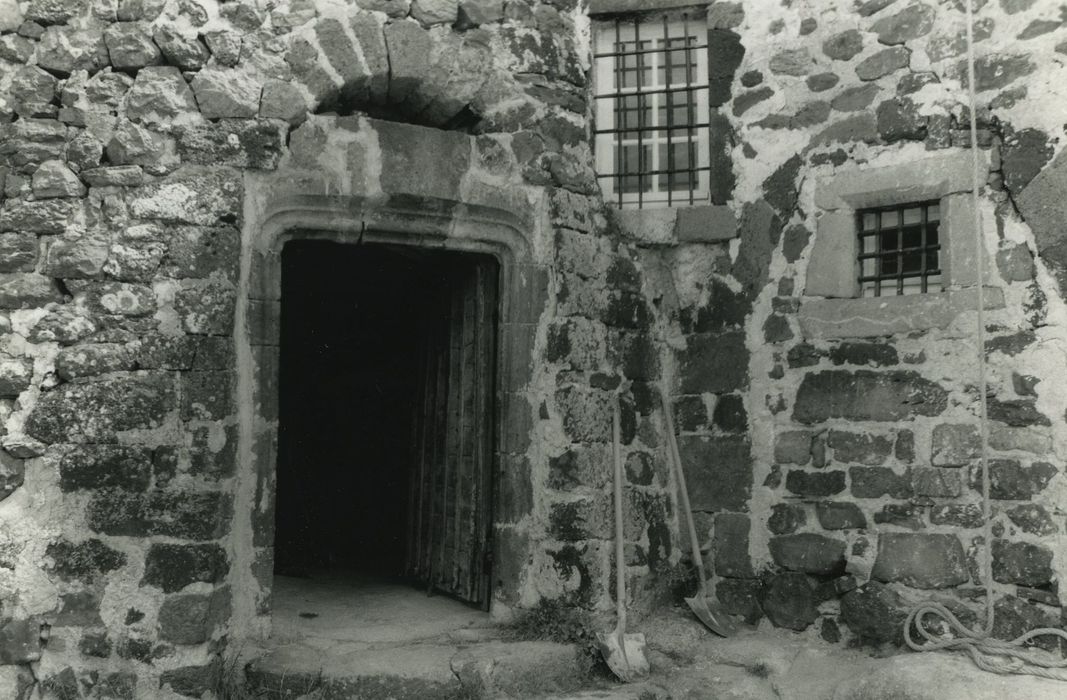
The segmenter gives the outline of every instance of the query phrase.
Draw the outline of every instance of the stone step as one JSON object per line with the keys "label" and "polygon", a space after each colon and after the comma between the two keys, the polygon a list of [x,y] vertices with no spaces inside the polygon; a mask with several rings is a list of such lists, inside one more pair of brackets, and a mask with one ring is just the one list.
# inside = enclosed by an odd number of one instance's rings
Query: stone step
{"label": "stone step", "polygon": [[578,689],[587,681],[586,671],[575,646],[546,642],[516,642],[494,641],[466,645],[435,641],[389,646],[304,640],[275,647],[248,664],[245,671],[248,690],[271,700],[344,700],[363,698],[388,698],[393,700],[511,698],[530,698],[546,692],[567,692]]}

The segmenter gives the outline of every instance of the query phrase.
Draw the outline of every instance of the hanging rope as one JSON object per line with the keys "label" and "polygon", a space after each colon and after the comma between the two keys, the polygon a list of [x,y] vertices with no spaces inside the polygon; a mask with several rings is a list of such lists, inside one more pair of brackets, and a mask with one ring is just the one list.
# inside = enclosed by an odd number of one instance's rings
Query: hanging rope
{"label": "hanging rope", "polygon": [[[993,579],[992,575],[991,486],[988,458],[989,433],[985,347],[985,318],[984,299],[985,259],[979,199],[980,163],[977,133],[973,23],[973,0],[966,0],[966,35],[972,169],[972,206],[977,275],[977,330],[976,335],[980,416],[983,535],[982,564],[982,579],[985,590],[985,625],[979,630],[973,630],[964,625],[945,605],[932,601],[923,603],[911,610],[904,624],[904,636],[909,647],[917,651],[947,650],[966,651],[974,663],[983,670],[1000,674],[1026,674],[1067,682],[1067,659],[1025,646],[1030,640],[1045,636],[1059,637],[1067,643],[1067,632],[1057,628],[1037,628],[1009,641],[994,639],[992,635],[994,623]],[[939,617],[956,636],[945,638],[936,637],[924,625],[927,616]],[[925,640],[921,643],[913,638],[912,629],[916,629]]]}

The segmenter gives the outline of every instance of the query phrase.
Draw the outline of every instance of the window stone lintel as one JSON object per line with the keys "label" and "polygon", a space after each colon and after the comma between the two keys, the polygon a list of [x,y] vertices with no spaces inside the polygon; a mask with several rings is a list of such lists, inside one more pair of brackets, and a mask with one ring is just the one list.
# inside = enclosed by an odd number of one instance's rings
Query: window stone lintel
{"label": "window stone lintel", "polygon": [[[840,172],[831,177],[821,179],[816,183],[815,206],[825,211],[886,206],[941,198],[947,195],[972,191],[972,158],[970,150],[920,159],[914,162],[888,166],[877,166]],[[984,178],[988,170],[988,154],[980,152],[980,186],[984,185]]]}
{"label": "window stone lintel", "polygon": [[599,15],[641,13],[689,8],[700,9],[706,8],[710,2],[702,2],[691,0],[590,0],[588,12],[591,16]]}

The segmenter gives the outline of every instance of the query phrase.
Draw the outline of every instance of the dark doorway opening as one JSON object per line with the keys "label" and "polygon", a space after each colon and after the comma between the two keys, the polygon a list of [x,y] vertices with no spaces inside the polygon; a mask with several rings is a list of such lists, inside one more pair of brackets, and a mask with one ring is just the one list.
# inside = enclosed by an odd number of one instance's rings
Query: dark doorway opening
{"label": "dark doorway opening", "polygon": [[494,437],[495,356],[498,266],[491,256],[401,246],[343,244],[327,241],[297,241],[286,244],[282,256],[282,295],[279,446],[276,490],[275,575],[304,578],[399,580],[415,582],[475,604],[487,605]]}

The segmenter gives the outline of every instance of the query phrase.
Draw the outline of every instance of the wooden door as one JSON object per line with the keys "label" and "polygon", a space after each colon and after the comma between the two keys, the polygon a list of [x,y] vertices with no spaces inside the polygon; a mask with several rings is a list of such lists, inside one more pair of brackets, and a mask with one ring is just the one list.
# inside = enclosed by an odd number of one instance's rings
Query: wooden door
{"label": "wooden door", "polygon": [[421,579],[431,588],[488,607],[493,462],[495,458],[495,408],[497,312],[497,265],[492,259],[470,255],[464,263],[451,265],[428,302],[420,370],[420,398],[415,408],[412,462],[414,466],[409,505],[408,574]]}

